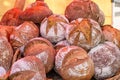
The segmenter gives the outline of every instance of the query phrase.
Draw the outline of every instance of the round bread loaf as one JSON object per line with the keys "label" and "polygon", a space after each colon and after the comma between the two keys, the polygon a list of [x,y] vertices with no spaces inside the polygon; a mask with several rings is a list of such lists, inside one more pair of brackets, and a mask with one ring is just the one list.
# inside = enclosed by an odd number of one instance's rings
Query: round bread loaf
{"label": "round bread loaf", "polygon": [[55,51],[52,44],[46,39],[38,37],[39,38],[34,38],[29,41],[25,46],[24,51],[24,56],[32,56],[30,55],[35,56],[41,60],[44,64],[46,73],[47,73],[53,68],[55,55]]}
{"label": "round bread loaf", "polygon": [[44,18],[49,16],[53,14],[51,10],[48,8],[47,4],[42,1],[37,1],[30,6],[32,7],[28,7],[21,13],[19,18],[24,21],[31,21],[35,23],[41,23],[41,22]]}
{"label": "round bread loaf", "polygon": [[115,75],[115,74],[120,68],[120,51],[118,47],[114,44],[111,42],[105,42],[103,43],[98,45],[90,50],[88,54],[89,54],[89,55],[93,61],[95,66],[95,75],[94,77],[98,80],[103,80],[107,78],[109,78]]}
{"label": "round bread loaf", "polygon": [[79,18],[79,19],[72,21],[71,24],[66,27],[66,38],[67,40],[70,44],[79,46],[85,49],[86,50],[88,50],[97,45],[103,40],[103,38],[102,40],[103,36],[101,28],[97,22],[91,19],[83,18]]}
{"label": "round bread loaf", "polygon": [[65,37],[65,28],[68,22],[68,20],[62,15],[54,15],[56,14],[49,16],[49,17],[44,19],[41,23],[40,30],[41,36],[47,39],[53,43],[56,43],[64,39]]}
{"label": "round bread loaf", "polygon": [[[18,74],[18,75],[14,77],[18,77],[19,80],[19,75],[27,76],[25,77],[23,77],[23,79],[21,77],[22,80],[24,79],[25,78],[27,77],[28,78],[27,80],[30,78],[30,79],[34,78],[32,79],[39,80],[46,80],[46,78],[45,69],[43,64],[39,59],[34,56],[27,56],[29,57],[25,57],[20,59],[13,64],[11,68],[10,75]],[[24,74],[27,72],[29,71],[30,73],[27,74],[29,75],[22,75]],[[31,73],[31,77],[30,75]]]}
{"label": "round bread loaf", "polygon": [[94,74],[94,66],[93,62],[87,54],[87,52],[83,49],[79,47],[75,46],[66,46],[68,47],[64,47],[59,50],[55,58],[55,68],[56,70],[61,76],[64,80],[90,80]]}
{"label": "round bread loaf", "polygon": [[10,42],[13,47],[13,48],[17,48],[22,46],[26,43],[31,39],[35,37],[38,37],[39,35],[39,30],[37,26],[32,22],[29,22],[25,21],[24,23],[15,28],[15,30],[11,33],[10,38]]}
{"label": "round bread loaf", "polygon": [[17,26],[21,24],[22,22],[23,24],[23,21],[19,19],[19,16],[22,12],[23,11],[17,8],[14,8],[9,10],[2,16],[1,21],[1,25],[13,26]]}
{"label": "round bread loaf", "polygon": [[[17,26],[21,24],[22,22],[23,24],[23,21],[19,19],[19,15],[21,14],[25,4],[25,0],[15,0],[14,8],[11,9],[5,12],[1,19],[0,25],[1,23],[1,25],[12,26]],[[3,9],[4,9],[4,8],[3,7]]]}
{"label": "round bread loaf", "polygon": [[96,3],[91,0],[73,0],[66,8],[65,12],[65,16],[71,21],[79,18],[90,18],[96,21],[101,25],[103,25],[104,21],[105,21],[105,17],[103,12],[101,11]]}
{"label": "round bread loaf", "polygon": [[120,48],[120,30],[119,30],[115,28],[110,25],[106,25],[102,26],[102,29],[104,37],[105,40],[110,41],[114,43]]}

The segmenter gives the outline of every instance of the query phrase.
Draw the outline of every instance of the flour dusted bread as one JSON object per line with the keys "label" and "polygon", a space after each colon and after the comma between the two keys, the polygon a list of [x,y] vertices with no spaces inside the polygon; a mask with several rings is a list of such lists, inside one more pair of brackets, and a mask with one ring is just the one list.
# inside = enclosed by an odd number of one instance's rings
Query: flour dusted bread
{"label": "flour dusted bread", "polygon": [[13,51],[12,47],[6,38],[6,37],[0,35],[0,79],[3,78],[3,80],[5,76],[8,71],[10,71],[12,61],[13,55]]}
{"label": "flour dusted bread", "polygon": [[26,44],[24,43],[26,43],[31,39],[39,36],[39,30],[37,26],[32,22],[31,21],[29,22],[30,21],[25,21],[24,23],[15,28],[15,30],[11,33],[10,38],[10,42],[13,48],[18,48],[24,45]]}
{"label": "flour dusted bread", "polygon": [[[16,74],[17,76],[12,77],[15,78],[17,78],[18,77],[19,80],[21,79],[24,80],[22,79],[27,80],[24,78],[28,77],[26,78],[29,79],[42,80],[46,80],[45,69],[43,64],[39,59],[34,56],[27,56],[29,57],[25,57],[21,59],[20,59],[13,64],[11,68],[10,75],[11,76]],[[21,75],[26,76],[26,77],[21,78],[19,79],[20,74]],[[27,73],[29,74],[27,75],[23,75],[25,74]],[[28,73],[29,71],[31,73]]]}
{"label": "flour dusted bread", "polygon": [[114,43],[110,42],[107,41],[107,42],[102,43],[98,45],[92,49],[91,49],[89,53],[88,53],[92,60],[93,60],[95,67],[95,75],[94,77],[98,80],[103,80],[111,77],[115,75],[115,74],[120,68],[120,51],[119,49]]}
{"label": "flour dusted bread", "polygon": [[65,38],[65,34],[66,26],[68,23],[67,17],[66,19],[65,16],[61,15],[57,15],[55,14],[50,16],[49,17],[44,19],[41,23],[40,30],[41,36],[47,39],[53,43],[56,43],[64,39]]}
{"label": "flour dusted bread", "polygon": [[66,29],[66,38],[67,40],[70,44],[79,46],[87,50],[88,50],[95,46],[99,44],[103,39],[102,40],[103,36],[102,31],[100,25],[95,21],[91,19],[85,18],[79,18],[75,20],[70,23],[71,24],[67,26]]}
{"label": "flour dusted bread", "polygon": [[94,74],[94,66],[93,62],[87,54],[87,52],[83,49],[81,47],[73,46],[66,46],[68,47],[64,47],[59,50],[55,58],[55,68],[57,72],[61,75],[64,80],[90,80]]}
{"label": "flour dusted bread", "polygon": [[44,64],[46,73],[47,73],[53,68],[55,55],[55,51],[52,44],[46,39],[38,37],[39,38],[34,38],[29,41],[25,46],[24,51],[24,56],[35,56],[39,58],[43,63]]}

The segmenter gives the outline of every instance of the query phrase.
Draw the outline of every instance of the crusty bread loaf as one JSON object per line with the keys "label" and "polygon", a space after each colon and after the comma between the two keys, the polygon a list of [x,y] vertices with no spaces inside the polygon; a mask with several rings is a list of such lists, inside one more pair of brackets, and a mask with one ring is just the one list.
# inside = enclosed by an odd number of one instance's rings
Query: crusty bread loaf
{"label": "crusty bread loaf", "polygon": [[93,60],[95,67],[95,75],[94,77],[98,80],[103,80],[111,77],[115,75],[115,74],[120,68],[120,51],[119,49],[114,43],[110,42],[106,42],[102,43],[91,49],[89,53],[88,53],[92,60]]}
{"label": "crusty bread loaf", "polygon": [[54,65],[55,51],[52,44],[46,39],[38,37],[39,38],[34,38],[29,41],[25,46],[24,51],[24,56],[29,56],[33,55],[39,58],[43,63],[44,64],[46,73],[47,73],[52,69]]}
{"label": "crusty bread loaf", "polygon": [[13,8],[8,10],[8,11],[5,12],[1,19],[0,25],[1,23],[1,25],[12,26],[17,26],[21,24],[22,22],[23,24],[23,21],[19,19],[19,15],[21,14],[25,4],[25,0],[15,0],[15,3]]}
{"label": "crusty bread loaf", "polygon": [[68,47],[64,47],[59,50],[55,58],[55,67],[56,71],[60,74],[63,79],[64,80],[90,80],[94,74],[94,66],[93,62],[87,54],[87,52],[83,49],[79,47],[75,46],[66,46]]}
{"label": "crusty bread loaf", "polygon": [[22,46],[26,43],[31,39],[35,37],[38,37],[39,35],[39,30],[37,26],[32,22],[25,21],[24,23],[15,28],[15,30],[11,33],[10,38],[10,42],[13,47],[13,48],[17,48]]}
{"label": "crusty bread loaf", "polygon": [[78,19],[71,22],[71,24],[66,27],[66,38],[67,40],[70,44],[80,46],[85,49],[88,50],[95,46],[99,44],[103,39],[102,40],[103,36],[102,31],[100,25],[95,21],[91,19],[85,18],[78,18]]}
{"label": "crusty bread loaf", "polygon": [[53,43],[56,43],[64,39],[65,38],[65,34],[66,26],[68,23],[67,17],[66,19],[65,16],[61,15],[54,15],[56,14],[49,16],[49,17],[44,19],[41,23],[40,30],[41,36],[47,39]]}
{"label": "crusty bread loaf", "polygon": [[119,30],[115,28],[110,25],[104,25],[103,27],[102,25],[102,29],[104,37],[104,38],[106,41],[110,41],[114,43],[120,48],[120,30]]}
{"label": "crusty bread loaf", "polygon": [[[32,6],[27,8],[21,13],[19,18],[24,21],[33,21],[35,23],[41,23],[41,22],[44,18],[49,16],[53,14],[51,10],[48,8],[47,4],[42,1],[36,1],[35,3],[31,5]],[[39,3],[40,3],[40,4],[39,5]]]}
{"label": "crusty bread loaf", "polygon": [[66,8],[65,12],[65,16],[71,21],[79,18],[90,18],[96,21],[101,25],[103,25],[105,18],[104,13],[101,11],[96,3],[90,0],[73,0]]}
{"label": "crusty bread loaf", "polygon": [[[10,75],[18,74],[19,75],[14,77],[19,77],[20,73],[22,75],[28,77],[28,79],[33,79],[31,78],[38,80],[46,80],[45,69],[43,64],[37,57],[33,56],[29,56],[22,58],[17,61],[13,64],[11,68]],[[24,74],[29,71],[32,72],[28,75],[23,75]],[[34,76],[30,76],[31,73],[31,75],[32,75]],[[25,77],[22,78],[24,79]]]}
{"label": "crusty bread loaf", "polygon": [[66,8],[65,12],[65,16],[71,21],[79,18],[90,18],[96,21],[101,25],[103,25],[105,18],[104,13],[102,13],[97,4],[91,0],[73,0]]}
{"label": "crusty bread loaf", "polygon": [[22,12],[23,11],[17,8],[14,8],[9,10],[2,16],[1,21],[1,25],[13,26],[17,26],[21,24],[22,22],[23,24],[23,21],[19,19],[19,16]]}
{"label": "crusty bread loaf", "polygon": [[6,38],[6,37],[0,35],[0,79],[3,78],[3,80],[5,76],[9,70],[10,70],[13,56],[13,51],[12,47]]}

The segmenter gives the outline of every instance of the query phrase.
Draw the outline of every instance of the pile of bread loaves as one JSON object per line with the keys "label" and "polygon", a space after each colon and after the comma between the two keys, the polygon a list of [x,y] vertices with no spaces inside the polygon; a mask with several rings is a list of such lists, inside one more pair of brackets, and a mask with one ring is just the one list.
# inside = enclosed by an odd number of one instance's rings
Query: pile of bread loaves
{"label": "pile of bread loaves", "polygon": [[[23,4],[19,5],[21,7],[15,7],[7,11],[3,16],[0,23],[0,80],[119,80],[120,76],[119,71],[120,73],[120,30],[116,29],[110,25],[104,25],[105,18],[104,14],[100,9],[96,3],[90,0],[74,0],[66,7],[65,11],[65,15],[55,14],[50,9],[44,1],[45,0],[37,0],[31,4],[23,11]],[[23,1],[25,0],[20,0]]]}

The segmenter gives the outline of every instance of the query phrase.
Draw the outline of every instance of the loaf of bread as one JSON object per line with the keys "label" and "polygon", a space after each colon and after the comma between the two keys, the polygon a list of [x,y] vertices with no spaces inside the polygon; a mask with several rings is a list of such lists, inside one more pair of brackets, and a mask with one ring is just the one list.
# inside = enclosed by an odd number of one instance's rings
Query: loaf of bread
{"label": "loaf of bread", "polygon": [[3,78],[3,80],[6,75],[10,70],[13,56],[13,51],[12,47],[6,38],[6,37],[0,35],[0,79]]}
{"label": "loaf of bread", "polygon": [[64,47],[59,50],[55,58],[55,67],[56,71],[60,74],[63,79],[64,80],[90,80],[94,74],[94,66],[93,62],[87,54],[87,52],[83,49],[81,47],[73,46],[66,46],[68,47]]}
{"label": "loaf of bread", "polygon": [[[10,26],[17,26],[21,24],[22,22],[23,24],[23,21],[19,19],[20,14],[21,14],[25,4],[25,0],[15,0],[15,3],[13,8],[11,9],[10,9],[4,13],[1,19],[0,25],[1,23],[1,25]],[[4,10],[4,7],[3,8]]]}
{"label": "loaf of bread", "polygon": [[35,23],[41,23],[41,22],[44,18],[49,16],[53,14],[51,10],[48,8],[47,4],[46,4],[42,1],[36,1],[35,3],[30,6],[32,7],[28,7],[21,13],[19,18],[24,21],[33,21]]}
{"label": "loaf of bread", "polygon": [[111,77],[115,75],[115,74],[120,68],[120,51],[119,49],[114,43],[110,42],[106,42],[102,43],[91,49],[88,54],[89,54],[89,55],[93,61],[95,66],[95,73],[94,77],[98,80],[103,80]]}
{"label": "loaf of bread", "polygon": [[96,3],[91,0],[73,0],[66,8],[65,12],[65,16],[71,21],[79,18],[90,18],[96,21],[101,25],[103,25],[104,21],[105,21],[105,17],[103,12],[101,11]]}
{"label": "loaf of bread", "polygon": [[1,25],[13,26],[17,26],[21,24],[23,21],[19,19],[19,16],[22,12],[23,11],[17,8],[14,8],[9,10],[2,16],[1,23]]}
{"label": "loaf of bread", "polygon": [[99,44],[103,39],[102,40],[103,36],[102,31],[100,25],[95,21],[91,19],[85,18],[78,18],[78,19],[71,22],[70,25],[69,24],[66,28],[66,38],[69,43],[73,45],[79,46],[87,50],[89,50],[93,47]]}
{"label": "loaf of bread", "polygon": [[34,38],[29,41],[25,46],[24,50],[24,54],[25,58],[27,56],[35,56],[41,60],[44,64],[46,73],[47,73],[52,69],[54,65],[55,51],[52,44],[46,39],[38,37],[39,38]]}
{"label": "loaf of bread", "polygon": [[39,30],[37,26],[32,22],[25,21],[24,23],[15,28],[15,30],[11,33],[10,38],[10,42],[13,48],[18,48],[22,46],[26,43],[31,39],[35,37],[38,37],[39,35]]}
{"label": "loaf of bread", "polygon": [[103,27],[102,25],[102,29],[104,37],[104,38],[106,41],[110,41],[114,43],[120,48],[120,30],[119,30],[115,28],[110,25],[104,25]]}
{"label": "loaf of bread", "polygon": [[47,39],[53,43],[56,43],[64,39],[65,37],[65,31],[66,29],[65,28],[68,23],[67,17],[66,19],[63,15],[54,15],[56,14],[49,16],[49,17],[44,19],[41,23],[40,30],[41,36]]}
{"label": "loaf of bread", "polygon": [[[45,69],[43,64],[37,57],[33,56],[27,56],[29,57],[25,57],[21,59],[20,59],[13,64],[11,68],[10,74],[11,78],[14,78],[10,80],[16,80],[14,79],[21,80],[32,80],[30,79],[39,80],[46,80]],[[28,74],[29,75],[25,75],[27,72]],[[31,73],[28,73],[29,71]],[[21,76],[23,77],[18,77]]]}

